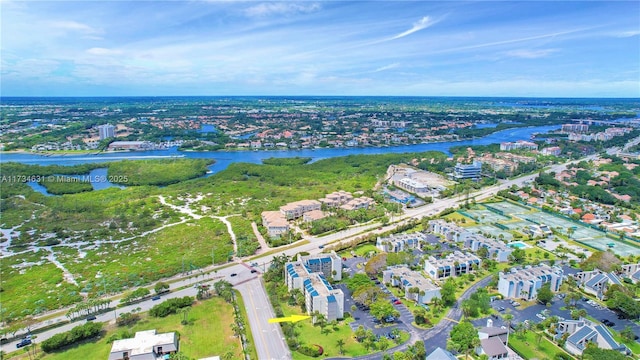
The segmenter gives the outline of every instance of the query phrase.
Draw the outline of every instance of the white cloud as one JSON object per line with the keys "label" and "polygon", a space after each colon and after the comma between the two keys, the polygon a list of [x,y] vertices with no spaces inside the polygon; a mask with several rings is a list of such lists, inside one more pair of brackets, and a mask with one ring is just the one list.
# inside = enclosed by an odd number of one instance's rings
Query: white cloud
{"label": "white cloud", "polygon": [[94,47],[87,50],[86,52],[91,55],[102,56],[110,56],[123,54],[121,50],[113,49],[102,48],[98,47]]}
{"label": "white cloud", "polygon": [[87,33],[94,33],[98,32],[97,30],[88,25],[74,21],[63,20],[65,21],[55,21],[51,22],[51,26],[58,29],[76,31]]}
{"label": "white cloud", "polygon": [[611,34],[615,37],[624,38],[636,36],[640,35],[640,30],[628,30],[630,31],[624,31],[618,32]]}
{"label": "white cloud", "polygon": [[391,38],[391,40],[402,38],[409,35],[429,27],[433,25],[435,22],[431,20],[432,19],[428,16],[424,16],[424,17],[420,19],[420,20],[413,24],[412,28],[406,31],[396,35]]}
{"label": "white cloud", "polygon": [[378,68],[373,71],[374,72],[380,72],[396,68],[399,66],[399,63],[391,63],[393,64],[386,65]]}
{"label": "white cloud", "polygon": [[546,57],[551,54],[560,51],[557,49],[542,49],[538,50],[524,49],[517,49],[519,50],[514,50],[506,52],[506,55],[512,57],[529,59],[533,59]]}
{"label": "white cloud", "polygon": [[272,15],[285,15],[303,13],[311,13],[320,10],[321,6],[317,3],[308,3],[310,4],[302,3],[279,2],[275,3],[261,3],[248,8],[243,12],[250,17],[264,17]]}

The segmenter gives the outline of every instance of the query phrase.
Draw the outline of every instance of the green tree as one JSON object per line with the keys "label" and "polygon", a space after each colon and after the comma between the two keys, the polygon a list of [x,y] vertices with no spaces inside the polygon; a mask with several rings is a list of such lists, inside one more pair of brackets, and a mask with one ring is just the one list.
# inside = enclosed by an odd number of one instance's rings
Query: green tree
{"label": "green tree", "polygon": [[344,349],[345,341],[342,339],[338,339],[336,342],[336,344],[338,348],[341,355],[344,354]]}
{"label": "green tree", "polygon": [[168,290],[169,290],[169,285],[166,283],[161,281],[161,282],[156,283],[154,290],[156,294],[160,294]]}
{"label": "green tree", "polygon": [[550,283],[546,283],[542,285],[542,286],[537,292],[537,301],[545,305],[549,303],[550,303],[553,298],[554,295],[550,287]]}
{"label": "green tree", "polygon": [[477,329],[468,321],[462,321],[454,326],[451,331],[449,340],[447,346],[450,349],[460,353],[464,353],[467,359],[470,351],[480,345],[480,342]]}
{"label": "green tree", "polygon": [[382,320],[388,317],[393,316],[399,316],[399,313],[390,302],[383,299],[380,299],[370,305],[370,312],[372,316],[379,320]]}
{"label": "green tree", "polygon": [[455,282],[453,278],[448,278],[443,285],[440,292],[442,301],[445,306],[451,306],[456,302],[456,298],[455,294],[456,290],[456,286]]}

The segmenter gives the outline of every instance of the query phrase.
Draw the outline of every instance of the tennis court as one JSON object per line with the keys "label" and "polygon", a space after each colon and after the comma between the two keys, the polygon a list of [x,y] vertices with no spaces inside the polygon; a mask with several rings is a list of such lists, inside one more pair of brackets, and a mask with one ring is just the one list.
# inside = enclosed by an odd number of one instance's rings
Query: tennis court
{"label": "tennis court", "polygon": [[466,213],[479,220],[476,220],[483,223],[489,223],[496,222],[505,221],[509,220],[509,218],[492,211],[483,209],[475,209],[473,210],[465,210]]}
{"label": "tennis court", "polygon": [[[518,231],[532,224],[545,224],[551,229],[567,236],[569,235],[569,229],[574,229],[570,238],[586,246],[604,251],[609,250],[621,256],[640,255],[640,248],[608,237],[605,232],[590,227],[561,217],[532,208],[505,201],[493,203],[483,204],[487,209],[479,209],[465,210],[465,212],[477,219],[480,225],[470,227],[469,230],[482,233],[503,234],[504,239],[510,240],[514,237],[507,231],[490,224],[498,223],[510,230]],[[498,212],[514,217],[511,220]],[[491,207],[497,211],[490,211]]]}
{"label": "tennis court", "polygon": [[502,230],[497,227],[491,225],[485,224],[479,224],[481,225],[471,226],[466,228],[466,229],[475,233],[486,233],[490,234],[496,238],[500,238],[499,237],[501,233],[504,239],[509,240],[513,239],[513,235],[506,231]]}

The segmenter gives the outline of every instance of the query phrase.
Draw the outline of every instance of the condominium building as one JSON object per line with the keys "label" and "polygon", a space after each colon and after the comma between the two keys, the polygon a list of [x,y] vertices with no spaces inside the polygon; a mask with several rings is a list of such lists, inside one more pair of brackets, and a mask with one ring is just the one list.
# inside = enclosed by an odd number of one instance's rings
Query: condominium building
{"label": "condominium building", "polygon": [[353,195],[348,192],[340,190],[326,195],[323,199],[319,199],[320,203],[321,203],[330,208],[334,208],[344,204],[353,199]]}
{"label": "condominium building", "polygon": [[564,320],[557,323],[555,339],[561,339],[566,335],[565,348],[569,353],[580,356],[589,344],[594,344],[599,348],[613,350],[626,354],[630,351],[626,346],[615,341],[609,330],[605,326],[590,321],[584,318],[577,320]]}
{"label": "condominium building", "polygon": [[458,180],[471,179],[479,179],[481,176],[482,167],[482,163],[478,161],[475,161],[471,164],[467,164],[457,163],[454,169],[453,177]]}
{"label": "condominium building", "polygon": [[304,213],[314,210],[321,210],[321,203],[316,200],[300,200],[302,201],[292,202],[280,207],[280,210],[287,220],[296,219],[303,216]]}
{"label": "condominium building", "polygon": [[429,231],[433,233],[442,235],[448,240],[458,242],[462,242],[464,247],[476,252],[481,248],[486,248],[489,253],[489,257],[499,262],[505,262],[509,261],[509,256],[514,250],[499,240],[485,237],[479,234],[469,231],[464,228],[453,223],[438,219],[429,222]]}
{"label": "condominium building", "polygon": [[387,252],[391,252],[395,253],[406,250],[411,249],[421,249],[421,242],[426,240],[426,235],[420,232],[414,232],[416,233],[404,234],[395,234],[388,237],[378,237],[376,243],[376,247],[382,251]]}
{"label": "condominium building", "polygon": [[452,252],[443,258],[435,258],[434,256],[430,256],[425,262],[424,269],[427,274],[434,279],[438,280],[462,275],[470,272],[478,268],[482,261],[476,256],[470,253],[463,253],[459,251]]}
{"label": "condominium building", "polygon": [[311,315],[317,312],[324,315],[327,322],[344,318],[344,293],[339,289],[333,289],[322,274],[318,273],[311,273],[303,282],[303,286],[307,313]]}
{"label": "condominium building", "polygon": [[110,124],[106,124],[102,125],[98,125],[98,131],[100,140],[104,140],[108,138],[112,138],[115,137],[115,126],[114,126]]}
{"label": "condominium building", "polygon": [[333,280],[338,281],[342,279],[342,258],[333,251],[330,253],[323,253],[314,255],[302,256],[298,255],[298,261],[303,263],[313,272],[322,272],[326,278],[331,277]]}
{"label": "condominium building", "polygon": [[544,284],[549,283],[552,291],[558,291],[563,279],[563,270],[559,267],[551,267],[545,264],[541,264],[536,266],[526,266],[520,269],[514,268],[508,273],[499,272],[498,292],[506,298],[520,298],[528,301],[537,298],[537,290],[541,288]]}
{"label": "condominium building", "polygon": [[262,224],[267,230],[268,235],[272,237],[277,237],[286,232],[290,229],[288,222],[280,211],[265,211],[261,213],[262,220]]}
{"label": "condominium building", "polygon": [[551,146],[553,147],[547,147],[543,149],[542,149],[541,153],[544,155],[549,155],[558,156],[560,155],[562,150],[560,147],[556,146]]}
{"label": "condominium building", "polygon": [[355,198],[350,200],[344,204],[340,206],[341,209],[350,211],[360,209],[367,209],[372,206],[375,202],[372,198],[366,197],[358,197],[360,198]]}
{"label": "condominium building", "polygon": [[635,283],[639,282],[640,280],[640,263],[635,263],[637,264],[631,264],[623,265],[621,266],[621,270],[622,276],[630,279]]}
{"label": "condominium building", "polygon": [[410,269],[404,265],[398,265],[383,271],[383,282],[388,283],[392,286],[400,288],[404,290],[406,299],[413,300],[425,304],[431,302],[433,298],[440,297],[440,292],[441,288],[433,283],[431,280],[426,278],[419,273]]}
{"label": "condominium building", "polygon": [[324,316],[329,321],[340,319],[344,317],[344,295],[340,289],[335,289],[329,284],[322,272],[313,272],[311,268],[303,261],[285,263],[285,280],[289,290],[296,289],[301,289],[305,297],[305,304],[307,313],[311,315],[316,311]]}
{"label": "condominium building", "polygon": [[403,189],[413,193],[420,193],[429,191],[429,186],[419,181],[409,178],[403,178],[394,182],[395,185]]}
{"label": "condominium building", "polygon": [[613,273],[607,273],[597,269],[596,270],[579,272],[573,275],[577,283],[582,287],[585,292],[592,294],[602,300],[604,298],[609,286],[614,284],[623,286],[619,277]]}
{"label": "condominium building", "polygon": [[563,124],[562,127],[562,132],[567,133],[585,133],[589,131],[589,125],[587,124]]}
{"label": "condominium building", "polygon": [[504,142],[500,144],[500,150],[503,151],[507,151],[523,149],[528,150],[537,150],[538,146],[538,145],[532,142],[520,140],[519,140],[515,142]]}

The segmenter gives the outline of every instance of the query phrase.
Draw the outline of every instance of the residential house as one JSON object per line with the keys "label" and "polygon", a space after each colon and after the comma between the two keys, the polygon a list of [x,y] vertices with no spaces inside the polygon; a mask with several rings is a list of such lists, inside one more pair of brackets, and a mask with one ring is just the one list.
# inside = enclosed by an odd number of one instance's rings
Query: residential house
{"label": "residential house", "polygon": [[398,265],[389,268],[383,271],[383,282],[395,287],[399,287],[405,291],[405,298],[411,300],[425,304],[430,303],[433,298],[440,297],[440,292],[441,288],[433,283],[431,280],[426,278],[419,273],[410,269],[404,265]]}
{"label": "residential house", "polygon": [[420,232],[414,232],[416,233],[400,234],[394,234],[388,237],[378,237],[376,243],[376,247],[382,251],[387,252],[392,252],[396,253],[402,251],[410,249],[421,249],[421,242],[426,240],[426,235]]}
{"label": "residential house", "polygon": [[157,334],[155,330],[148,330],[144,331],[138,331],[133,338],[114,340],[108,360],[156,360],[168,358],[169,355],[177,352],[179,348],[179,341],[175,332]]}
{"label": "residential house", "polygon": [[480,345],[476,349],[477,355],[485,354],[490,360],[507,359],[509,358],[508,351],[506,347],[508,333],[506,328],[494,327],[492,319],[488,319],[486,327],[483,327],[478,330],[478,334],[480,341]]}
{"label": "residential house", "polygon": [[424,269],[427,274],[434,279],[438,280],[462,275],[470,272],[476,269],[480,266],[481,260],[476,256],[470,253],[463,253],[458,251],[448,254],[446,257],[438,259],[431,255],[425,262]]}
{"label": "residential house", "polygon": [[551,267],[545,264],[541,264],[536,266],[526,266],[523,268],[513,268],[509,273],[499,272],[498,292],[506,298],[520,298],[529,301],[535,299],[537,295],[537,290],[541,288],[543,284],[550,283],[550,289],[553,291],[558,291],[563,279],[563,270],[559,267]]}

